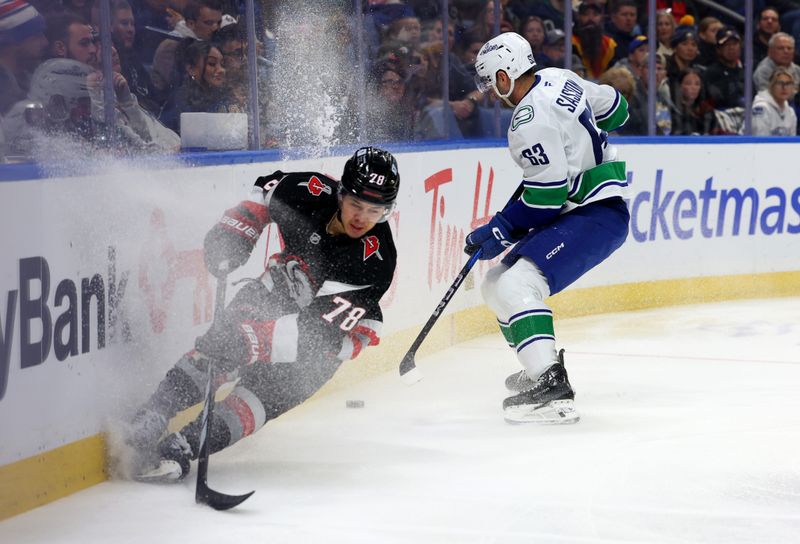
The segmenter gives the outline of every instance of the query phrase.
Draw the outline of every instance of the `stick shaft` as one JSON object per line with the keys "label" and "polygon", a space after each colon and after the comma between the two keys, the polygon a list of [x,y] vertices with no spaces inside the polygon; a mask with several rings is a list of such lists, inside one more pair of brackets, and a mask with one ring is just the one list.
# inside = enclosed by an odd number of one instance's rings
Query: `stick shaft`
{"label": "stick shaft", "polygon": [[[399,372],[402,377],[416,368],[414,358],[417,350],[421,345],[454,295],[457,291],[472,268],[480,258],[482,251],[480,248],[473,253],[457,275],[455,279],[412,344],[399,366]],[[524,184],[521,182],[504,207],[504,209],[519,198],[524,188]]]}

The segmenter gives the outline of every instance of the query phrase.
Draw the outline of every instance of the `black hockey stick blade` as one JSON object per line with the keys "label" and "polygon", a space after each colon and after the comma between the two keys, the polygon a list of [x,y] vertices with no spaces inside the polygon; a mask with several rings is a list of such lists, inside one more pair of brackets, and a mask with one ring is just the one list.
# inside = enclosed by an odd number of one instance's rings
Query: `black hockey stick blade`
{"label": "black hockey stick blade", "polygon": [[400,364],[399,371],[402,381],[408,385],[412,385],[422,379],[423,375],[416,366],[415,359],[415,351],[409,351],[404,357]]}
{"label": "black hockey stick blade", "polygon": [[250,492],[242,495],[229,495],[214,490],[208,487],[207,483],[203,480],[202,484],[199,484],[196,491],[196,502],[199,504],[205,504],[218,511],[224,511],[237,506],[253,495],[255,491]]}

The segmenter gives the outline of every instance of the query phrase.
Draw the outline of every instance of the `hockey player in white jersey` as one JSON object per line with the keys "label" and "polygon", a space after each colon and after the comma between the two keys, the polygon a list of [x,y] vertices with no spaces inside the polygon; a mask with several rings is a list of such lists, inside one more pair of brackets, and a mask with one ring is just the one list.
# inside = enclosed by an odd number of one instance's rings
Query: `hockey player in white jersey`
{"label": "hockey player in white jersey", "polygon": [[616,159],[616,150],[607,143],[607,132],[622,126],[628,118],[626,99],[612,87],[585,81],[571,71],[551,67],[534,73],[535,62],[529,43],[517,33],[504,33],[487,42],[479,51],[475,64],[477,85],[483,92],[491,92],[515,110],[508,132],[510,154],[522,170],[523,190],[520,197],[467,236],[465,251],[470,254],[480,250],[480,259],[492,259],[513,245],[513,249],[488,273],[481,290],[487,303],[496,314],[500,328],[524,369],[506,379],[506,387],[515,394],[503,401],[504,416],[507,422],[575,423],[580,417],[574,406],[574,394],[564,366],[563,350],[556,351],[552,312],[543,300],[563,290],[614,252],[626,239],[630,216],[621,194],[626,185],[625,163]]}

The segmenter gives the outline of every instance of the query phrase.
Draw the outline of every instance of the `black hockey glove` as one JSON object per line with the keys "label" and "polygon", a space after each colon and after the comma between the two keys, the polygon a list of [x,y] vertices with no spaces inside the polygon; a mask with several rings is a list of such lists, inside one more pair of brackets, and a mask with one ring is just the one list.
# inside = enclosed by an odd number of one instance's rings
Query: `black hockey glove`
{"label": "black hockey glove", "polygon": [[226,211],[221,219],[207,234],[204,241],[204,259],[209,272],[215,276],[220,277],[244,264],[248,259],[256,243],[268,220],[267,208],[262,205],[249,201],[245,201]]}

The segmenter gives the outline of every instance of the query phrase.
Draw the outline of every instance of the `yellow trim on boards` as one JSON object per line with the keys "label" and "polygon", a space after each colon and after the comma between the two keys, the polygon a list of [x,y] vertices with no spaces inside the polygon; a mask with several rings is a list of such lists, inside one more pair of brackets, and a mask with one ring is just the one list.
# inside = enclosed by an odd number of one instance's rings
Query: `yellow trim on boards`
{"label": "yellow trim on boards", "polygon": [[[674,280],[666,280],[569,290],[548,300],[557,319],[601,313],[628,311],[658,307],[738,299],[800,296],[800,271],[747,275],[704,277]],[[103,481],[107,478],[105,456],[106,449],[103,434],[98,434],[52,450],[0,467],[0,521],[7,518],[53,501]],[[382,340],[379,348],[372,348],[356,360],[345,362],[335,376],[317,395],[323,395],[365,379],[397,368],[401,359],[419,332],[419,327],[398,332]],[[447,315],[434,327],[418,353],[421,357],[474,337],[497,330],[495,318],[484,305]],[[194,407],[176,417],[185,419],[200,409]]]}
{"label": "yellow trim on boards", "polygon": [[102,435],[98,434],[10,464],[0,467],[0,521],[36,507],[56,500],[106,480],[105,463],[105,443]]}

